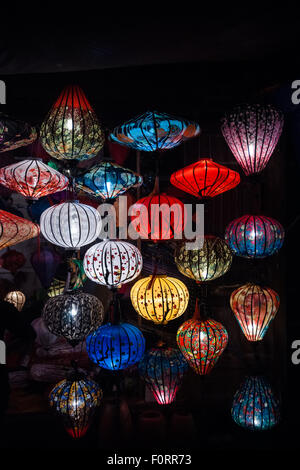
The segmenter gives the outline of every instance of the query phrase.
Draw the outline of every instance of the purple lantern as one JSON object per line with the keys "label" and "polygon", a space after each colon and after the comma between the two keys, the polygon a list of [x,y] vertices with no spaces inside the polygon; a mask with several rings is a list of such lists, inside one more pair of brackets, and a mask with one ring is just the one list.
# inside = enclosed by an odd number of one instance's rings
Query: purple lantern
{"label": "purple lantern", "polygon": [[61,261],[61,256],[54,250],[47,246],[43,246],[40,250],[33,253],[31,257],[31,263],[35,272],[40,280],[40,281],[44,288],[48,288],[50,286],[52,279],[56,272],[57,268]]}

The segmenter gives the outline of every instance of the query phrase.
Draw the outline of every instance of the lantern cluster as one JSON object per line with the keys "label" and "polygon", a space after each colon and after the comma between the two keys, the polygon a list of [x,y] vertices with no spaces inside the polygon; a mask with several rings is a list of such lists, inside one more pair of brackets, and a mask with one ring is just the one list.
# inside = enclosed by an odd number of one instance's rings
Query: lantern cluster
{"label": "lantern cluster", "polygon": [[38,225],[30,221],[23,218],[7,212],[3,210],[0,210],[0,249],[10,246],[15,245],[21,242],[38,236],[40,230]]}
{"label": "lantern cluster", "polygon": [[26,300],[26,297],[23,292],[19,291],[11,291],[5,296],[4,300],[14,305],[16,309],[20,312],[23,308]]}

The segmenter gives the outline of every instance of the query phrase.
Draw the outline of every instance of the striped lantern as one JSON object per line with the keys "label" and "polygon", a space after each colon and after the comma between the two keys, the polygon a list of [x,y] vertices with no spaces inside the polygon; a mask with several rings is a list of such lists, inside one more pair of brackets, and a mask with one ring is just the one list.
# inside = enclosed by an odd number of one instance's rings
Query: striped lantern
{"label": "striped lantern", "polygon": [[4,300],[14,305],[19,312],[23,309],[26,299],[26,298],[23,292],[19,291],[11,291],[5,296]]}
{"label": "striped lantern", "polygon": [[23,218],[7,212],[3,210],[0,210],[0,250],[6,247],[10,246],[15,245],[21,242],[35,237],[39,235],[40,229],[38,225],[30,221]]}

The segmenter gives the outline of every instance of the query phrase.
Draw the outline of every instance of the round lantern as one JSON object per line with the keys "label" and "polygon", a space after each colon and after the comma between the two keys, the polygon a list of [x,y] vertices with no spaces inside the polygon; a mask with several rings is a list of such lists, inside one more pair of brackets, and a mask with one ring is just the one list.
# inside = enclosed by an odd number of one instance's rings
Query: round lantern
{"label": "round lantern", "polygon": [[266,105],[252,104],[254,105],[239,106],[222,119],[221,129],[224,137],[234,156],[246,175],[256,174],[262,171],[266,166],[275,148],[281,134],[284,120],[282,113],[277,110],[271,105]]}
{"label": "round lantern", "polygon": [[280,421],[280,409],[278,400],[276,399],[268,382],[263,376],[248,376],[234,396],[231,412],[232,417],[236,424],[246,429],[254,431],[259,431],[268,430],[274,427]]}
{"label": "round lantern", "polygon": [[145,351],[145,340],[141,331],[136,327],[127,323],[113,324],[109,323],[99,327],[95,332],[94,332],[87,337],[86,342],[87,352],[90,359],[102,368],[112,370],[120,370],[125,369],[140,361]]}
{"label": "round lantern", "polygon": [[89,171],[82,176],[76,179],[76,184],[78,188],[95,197],[100,197],[107,202],[115,199],[120,195],[124,193],[131,188],[136,187],[141,185],[143,181],[142,177],[130,170],[122,167],[113,162],[107,160],[102,162],[89,170]]}
{"label": "round lantern", "polygon": [[37,137],[37,134],[35,129],[25,122],[13,119],[6,115],[0,112],[0,153],[8,151],[24,146],[28,145],[35,141]]}
{"label": "round lantern", "polygon": [[200,128],[198,124],[194,122],[172,116],[165,113],[159,113],[155,111],[153,112],[147,112],[135,118],[124,123],[123,125],[116,127],[110,135],[111,140],[138,150],[151,152],[170,149],[179,145],[187,139],[197,136],[200,132]]}
{"label": "round lantern", "polygon": [[91,380],[84,378],[76,378],[72,379],[65,379],[56,384],[49,394],[49,401],[50,405],[62,420],[67,432],[75,439],[79,438],[85,435],[90,425],[96,409],[100,404],[103,394],[97,383]]}
{"label": "round lantern", "polygon": [[84,257],[84,269],[88,278],[97,283],[112,288],[116,288],[122,284],[130,282],[136,278],[141,272],[143,262],[141,254],[137,247],[127,242],[119,241],[104,240],[104,241],[92,246],[86,253]]}
{"label": "round lantern", "polygon": [[97,118],[83,91],[79,86],[72,85],[66,87],[62,92],[58,99],[54,104],[41,126],[40,135],[42,145],[48,154],[57,159],[64,159],[68,160],[73,159],[88,159],[96,156],[103,146],[104,140],[104,134],[100,126]]}
{"label": "round lantern", "polygon": [[183,244],[175,254],[175,262],[179,271],[186,276],[198,282],[211,281],[225,274],[230,268],[232,261],[232,253],[225,241],[215,236],[205,235],[202,249],[187,250]]}
{"label": "round lantern", "polygon": [[19,291],[11,291],[5,296],[4,300],[14,305],[19,312],[23,309],[26,299],[26,298],[23,292]]}
{"label": "round lantern", "polygon": [[216,163],[211,158],[203,158],[197,162],[177,171],[171,175],[170,182],[176,187],[199,198],[211,198],[216,196],[237,186],[240,181],[240,177],[239,173],[224,166]]}
{"label": "round lantern", "polygon": [[12,250],[8,248],[8,250],[1,256],[0,260],[0,264],[2,268],[7,270],[14,274],[25,265],[26,261],[24,254],[15,250]]}
{"label": "round lantern", "polygon": [[0,210],[0,250],[6,247],[10,246],[15,245],[21,242],[35,237],[39,234],[40,230],[38,225],[30,221],[23,218],[7,212],[3,210]]}
{"label": "round lantern", "polygon": [[160,324],[166,324],[171,320],[178,318],[184,313],[188,305],[189,298],[189,294],[188,290],[183,282],[175,278],[162,275],[157,275],[140,279],[135,283],[131,289],[130,295],[132,304],[137,313],[147,320],[151,320],[155,323]]}
{"label": "round lantern", "polygon": [[280,302],[278,294],[270,288],[248,283],[233,291],[230,298],[230,306],[244,334],[249,341],[258,341],[262,340],[268,328],[270,323],[274,318],[278,310]]}
{"label": "round lantern", "polygon": [[177,391],[181,383],[184,374],[188,367],[188,365],[181,353],[176,349],[168,347],[158,347],[147,350],[139,364],[139,372],[152,392],[158,404],[163,405],[171,404],[175,399]]}
{"label": "round lantern", "polygon": [[42,316],[46,325],[50,332],[58,336],[62,336],[70,342],[70,344],[75,345],[84,339],[90,333],[98,328],[101,324],[103,320],[103,313],[104,311],[102,303],[98,298],[90,294],[74,291],[76,292],[70,292],[50,298],[47,302],[44,307]]}
{"label": "round lantern", "polygon": [[0,169],[0,184],[1,184],[10,189],[18,192],[27,198],[36,200],[43,196],[45,196],[65,189],[68,185],[68,179],[63,175],[42,162],[41,160],[33,159],[28,160],[24,160],[18,163],[7,166]]}
{"label": "round lantern", "polygon": [[72,201],[59,204],[52,206],[42,213],[40,221],[41,232],[48,241],[56,245],[69,249],[78,249],[93,242],[100,234],[102,224],[100,215],[98,211],[89,205],[82,204],[77,201]]}
{"label": "round lantern", "polygon": [[61,261],[61,257],[58,253],[48,246],[43,246],[31,255],[31,264],[41,283],[44,288],[48,288],[57,269]]}
{"label": "round lantern", "polygon": [[272,218],[264,216],[259,216],[245,215],[232,221],[227,227],[225,233],[225,238],[233,252],[235,255],[247,258],[264,258],[274,254],[282,247],[284,239],[284,230],[281,224],[276,220]]}
{"label": "round lantern", "polygon": [[205,317],[201,318],[197,302],[194,317],[181,325],[177,332],[177,343],[180,350],[185,358],[196,373],[202,375],[208,374],[212,369],[228,344],[228,333],[222,324],[212,319]]}

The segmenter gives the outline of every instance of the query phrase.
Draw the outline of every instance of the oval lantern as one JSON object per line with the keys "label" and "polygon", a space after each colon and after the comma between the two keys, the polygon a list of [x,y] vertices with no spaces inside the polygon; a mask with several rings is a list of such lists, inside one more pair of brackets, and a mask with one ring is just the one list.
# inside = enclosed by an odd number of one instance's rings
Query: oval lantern
{"label": "oval lantern", "polygon": [[274,427],[280,421],[280,409],[278,400],[275,397],[268,381],[262,376],[248,376],[234,396],[231,412],[232,417],[236,424],[246,429],[253,431],[259,431],[268,430]]}
{"label": "oval lantern", "polygon": [[184,244],[175,253],[175,262],[179,271],[186,276],[198,282],[204,282],[213,280],[225,274],[230,269],[232,261],[232,253],[225,241],[218,237],[206,235],[201,249],[197,249],[187,250]]}
{"label": "oval lantern", "polygon": [[49,242],[67,249],[78,249],[93,242],[100,234],[102,224],[99,212],[91,206],[79,203],[78,201],[73,201],[55,205],[47,209],[41,214],[40,225],[42,234]]}
{"label": "oval lantern", "polygon": [[214,197],[237,186],[240,182],[240,177],[239,173],[215,162],[210,158],[203,158],[196,162],[171,174],[170,182],[176,187],[199,198],[205,199]]}
{"label": "oval lantern", "polygon": [[171,320],[178,318],[184,313],[188,305],[189,297],[189,293],[187,288],[183,282],[178,279],[164,275],[156,275],[143,278],[138,280],[131,289],[130,295],[132,304],[137,313],[147,320],[151,320],[157,324],[166,324]]}
{"label": "oval lantern", "polygon": [[14,274],[25,265],[26,261],[26,259],[23,253],[19,252],[16,250],[12,250],[8,248],[6,252],[1,256],[0,260],[0,264],[2,268],[7,270]]}
{"label": "oval lantern", "polygon": [[145,351],[145,340],[141,331],[136,327],[127,323],[113,324],[107,323],[88,336],[86,340],[86,347],[89,358],[96,364],[104,369],[113,370],[122,370],[127,368],[140,361]]}
{"label": "oval lantern", "polygon": [[222,133],[229,147],[237,161],[247,176],[261,172],[266,166],[276,146],[281,134],[284,120],[282,113],[270,105],[251,104],[253,105],[238,106],[230,113],[225,116],[222,120],[221,127]]}
{"label": "oval lantern", "polygon": [[82,89],[76,85],[68,85],[62,92],[57,100],[52,107],[41,126],[40,135],[41,143],[48,154],[57,159],[61,159],[65,160],[76,159],[80,160],[92,158],[97,155],[103,146],[104,142],[104,135],[96,115],[86,97]]}
{"label": "oval lantern", "polygon": [[273,320],[278,310],[280,302],[278,294],[270,288],[248,283],[233,291],[230,298],[230,306],[242,330],[248,341],[261,341],[269,327],[270,322]]}
{"label": "oval lantern", "polygon": [[35,237],[39,235],[40,230],[38,225],[30,221],[23,218],[7,212],[3,210],[0,210],[0,250],[6,247],[10,246],[15,245],[21,242]]}
{"label": "oval lantern", "polygon": [[8,293],[7,294],[4,299],[5,301],[10,303],[14,305],[16,309],[20,312],[23,308],[26,300],[26,297],[23,292],[19,291],[12,291]]}
{"label": "oval lantern", "polygon": [[272,255],[278,251],[282,247],[284,239],[284,230],[281,224],[276,220],[270,217],[262,216],[245,215],[230,222],[225,231],[225,239],[228,243],[231,249],[235,255],[247,258],[264,258]]}
{"label": "oval lantern", "polygon": [[139,364],[139,372],[142,377],[154,396],[158,404],[163,405],[170,405],[175,399],[177,391],[181,383],[184,373],[188,368],[188,364],[178,349],[160,346],[160,347],[152,348],[145,353]]}
{"label": "oval lantern", "polygon": [[51,248],[47,246],[42,246],[39,250],[33,253],[31,257],[31,264],[41,283],[44,288],[48,288],[57,269],[61,261],[61,256],[55,251]]}
{"label": "oval lantern", "polygon": [[143,262],[141,254],[137,247],[129,243],[121,241],[104,240],[104,241],[92,246],[86,253],[84,257],[84,269],[88,278],[97,283],[112,288],[116,288],[121,285],[132,281],[140,274]]}

